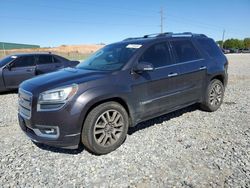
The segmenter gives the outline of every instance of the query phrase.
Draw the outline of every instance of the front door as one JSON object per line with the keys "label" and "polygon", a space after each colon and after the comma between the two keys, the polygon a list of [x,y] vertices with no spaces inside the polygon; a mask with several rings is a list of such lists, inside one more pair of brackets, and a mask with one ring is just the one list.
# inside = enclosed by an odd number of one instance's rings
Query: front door
{"label": "front door", "polygon": [[132,88],[133,92],[136,97],[138,113],[141,119],[145,119],[156,114],[167,111],[169,109],[173,108],[178,100],[175,95],[178,93],[178,79],[179,79],[178,75],[179,73],[178,66],[175,65],[173,59],[171,58],[169,46],[168,46],[167,42],[162,42],[153,45],[146,50],[142,55],[138,61],[138,63],[142,62],[146,62],[150,63],[154,66],[155,70],[151,71],[145,71],[141,73],[136,73],[132,74],[132,81],[133,83]]}
{"label": "front door", "polygon": [[19,57],[15,60],[14,60],[8,68],[4,68],[3,73],[4,82],[7,89],[8,88],[12,89],[14,88],[18,88],[19,84],[22,82],[35,76],[35,70],[36,66],[35,63],[35,59],[33,55],[28,55],[26,56]]}

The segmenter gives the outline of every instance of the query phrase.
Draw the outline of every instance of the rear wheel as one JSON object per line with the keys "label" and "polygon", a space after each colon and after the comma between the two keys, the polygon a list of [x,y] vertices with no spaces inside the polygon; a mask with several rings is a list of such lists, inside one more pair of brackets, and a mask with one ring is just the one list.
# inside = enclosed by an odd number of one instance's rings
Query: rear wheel
{"label": "rear wheel", "polygon": [[99,105],[89,112],[84,123],[82,133],[82,142],[84,146],[92,152],[96,154],[105,154],[110,152],[118,148],[122,144],[126,137],[128,129],[129,124],[128,115],[126,111],[119,103],[113,102],[108,102]]}
{"label": "rear wheel", "polygon": [[203,104],[201,106],[204,110],[212,112],[217,110],[221,105],[223,100],[224,94],[224,87],[223,83],[219,80],[217,79],[213,79],[208,86],[205,96],[205,98]]}

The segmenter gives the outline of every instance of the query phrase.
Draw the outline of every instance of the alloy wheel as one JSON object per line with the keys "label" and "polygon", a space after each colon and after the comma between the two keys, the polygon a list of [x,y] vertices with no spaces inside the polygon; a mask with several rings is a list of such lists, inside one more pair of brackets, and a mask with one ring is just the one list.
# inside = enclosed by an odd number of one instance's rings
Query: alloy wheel
{"label": "alloy wheel", "polygon": [[98,117],[94,126],[94,138],[97,144],[103,147],[108,147],[114,145],[119,139],[124,128],[124,120],[121,114],[121,113],[116,110],[107,110]]}
{"label": "alloy wheel", "polygon": [[214,85],[213,85],[210,91],[209,97],[209,101],[212,107],[213,105],[214,107],[220,105],[221,101],[222,101],[223,89],[221,85],[220,84],[216,84]]}

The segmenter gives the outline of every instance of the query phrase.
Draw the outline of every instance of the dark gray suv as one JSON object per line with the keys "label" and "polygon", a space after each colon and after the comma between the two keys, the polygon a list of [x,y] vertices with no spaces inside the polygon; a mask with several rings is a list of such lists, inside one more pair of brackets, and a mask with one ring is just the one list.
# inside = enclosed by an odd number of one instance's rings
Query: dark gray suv
{"label": "dark gray suv", "polygon": [[90,151],[96,154],[106,154],[116,149],[124,142],[129,127],[134,126],[140,122],[159,116],[196,103],[200,104],[202,108],[208,111],[216,111],[222,103],[225,87],[227,83],[227,71],[228,61],[220,49],[213,40],[202,34],[183,33],[179,34],[165,33],[154,36],[146,36],[139,38],[130,38],[123,41],[105,46],[75,68],[69,68],[32,79],[22,83],[19,90],[19,120],[22,130],[35,142],[66,148],[77,148],[81,143]]}
{"label": "dark gray suv", "polygon": [[8,56],[0,60],[0,92],[9,90],[16,89],[18,88],[19,84],[25,80],[32,78],[38,75],[51,72],[67,67],[71,67],[75,66],[80,63],[77,61],[71,61],[60,56],[49,53],[27,53],[25,54],[17,54]]}

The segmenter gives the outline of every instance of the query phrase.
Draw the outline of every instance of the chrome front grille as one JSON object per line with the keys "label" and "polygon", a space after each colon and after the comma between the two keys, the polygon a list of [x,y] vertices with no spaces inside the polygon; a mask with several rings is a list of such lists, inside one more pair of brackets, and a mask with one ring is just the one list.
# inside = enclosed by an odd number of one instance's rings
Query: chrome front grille
{"label": "chrome front grille", "polygon": [[18,110],[19,114],[25,118],[29,119],[31,118],[32,104],[32,94],[22,89],[19,89],[18,100],[19,105]]}

